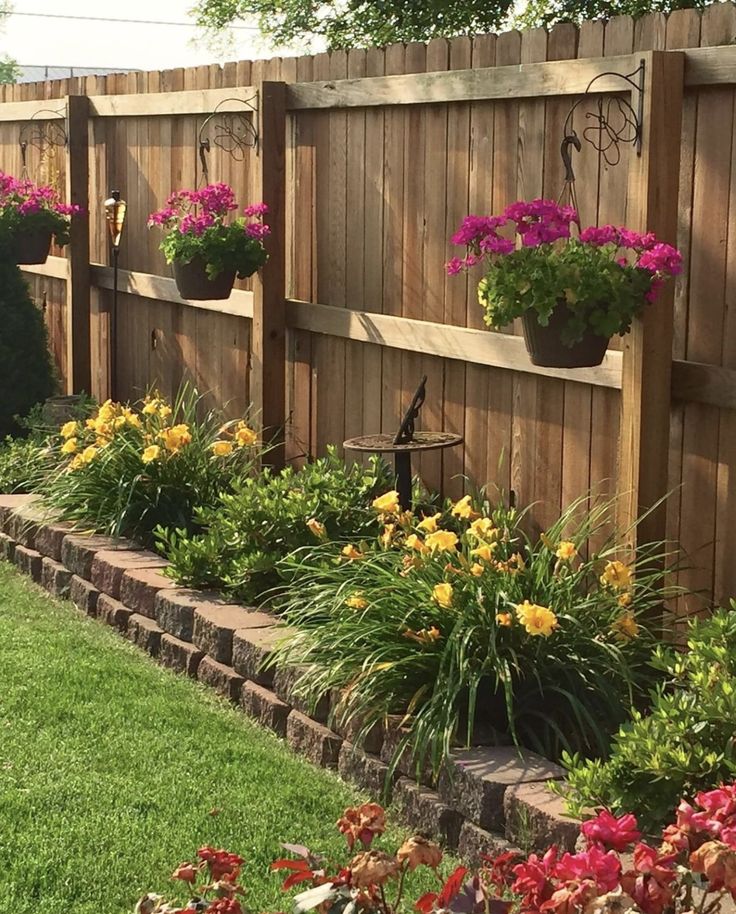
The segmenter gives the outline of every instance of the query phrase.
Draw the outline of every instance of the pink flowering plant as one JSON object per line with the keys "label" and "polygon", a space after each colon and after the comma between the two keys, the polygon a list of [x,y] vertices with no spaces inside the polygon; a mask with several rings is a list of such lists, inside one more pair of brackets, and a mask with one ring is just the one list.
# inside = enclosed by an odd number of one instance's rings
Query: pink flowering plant
{"label": "pink flowering plant", "polygon": [[265,203],[253,204],[244,208],[242,215],[233,217],[238,208],[234,192],[226,183],[214,183],[195,191],[185,190],[176,191],[167,199],[166,207],[149,215],[148,227],[157,226],[166,231],[160,247],[169,263],[176,261],[188,263],[198,257],[205,261],[208,278],[214,279],[222,273],[234,271],[240,279],[250,276],[267,261],[263,241],[271,231],[262,219],[269,209]]}
{"label": "pink flowering plant", "polygon": [[561,334],[562,342],[572,347],[589,330],[605,338],[629,332],[633,318],[641,313],[645,305],[656,299],[666,279],[681,272],[681,255],[674,247],[658,240],[653,233],[642,234],[625,228],[609,225],[580,229],[579,215],[573,207],[559,205],[548,199],[514,202],[499,216],[467,216],[451,239],[453,243],[466,248],[466,256],[452,258],[445,267],[451,276],[483,263],[486,271],[478,286],[478,299],[485,311],[485,323],[498,330],[530,311],[536,312],[538,325],[546,326],[557,303],[566,303],[567,319]]}
{"label": "pink flowering plant", "polygon": [[0,243],[12,242],[22,232],[49,232],[53,234],[57,245],[65,245],[69,242],[71,217],[82,212],[82,208],[76,205],[63,203],[54,187],[43,185],[37,185],[27,180],[19,180],[8,174],[0,171]]}
{"label": "pink flowering plant", "polygon": [[725,902],[736,898],[736,783],[697,794],[693,805],[683,798],[677,809],[675,823],[665,828],[658,839],[643,840],[635,815],[628,814],[617,817],[605,810],[583,823],[577,853],[562,853],[554,846],[541,855],[532,854],[524,861],[506,853],[494,861],[490,868],[491,880],[500,892],[506,887],[514,900],[513,910],[522,914],[549,912],[557,914],[623,914],[630,911],[645,914],[717,914]]}

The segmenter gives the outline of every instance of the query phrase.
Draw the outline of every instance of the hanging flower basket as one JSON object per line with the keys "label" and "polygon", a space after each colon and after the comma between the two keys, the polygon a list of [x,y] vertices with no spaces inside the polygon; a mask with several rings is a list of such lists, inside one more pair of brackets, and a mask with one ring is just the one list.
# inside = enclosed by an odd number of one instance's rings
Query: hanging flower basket
{"label": "hanging flower basket", "polygon": [[49,254],[52,236],[52,231],[41,228],[29,229],[20,228],[15,235],[13,245],[16,263],[20,265],[41,264],[45,263]]}
{"label": "hanging flower basket", "polygon": [[230,214],[238,209],[233,190],[226,183],[210,184],[197,191],[183,190],[175,192],[169,197],[165,208],[148,216],[148,226],[160,226],[165,232],[161,247],[168,263],[173,265],[174,275],[180,295],[187,300],[220,300],[229,298],[235,277],[245,278],[256,272],[268,259],[262,240],[269,234],[269,228],[261,220],[269,208],[263,203],[249,206],[243,210],[243,216],[231,219]]}
{"label": "hanging flower basket", "polygon": [[645,234],[610,225],[579,230],[579,218],[575,209],[544,199],[514,202],[499,216],[467,216],[451,241],[467,248],[465,258],[453,258],[447,265],[447,272],[454,275],[483,262],[487,270],[478,285],[478,299],[485,312],[485,323],[497,330],[520,318],[533,365],[564,368],[591,367],[602,363],[611,336],[627,334],[635,317],[640,316],[645,306],[655,300],[666,279],[681,272],[681,255],[673,246],[660,242],[651,232]]}
{"label": "hanging flower basket", "polygon": [[48,257],[52,236],[60,247],[69,243],[71,218],[83,212],[80,206],[62,203],[55,189],[49,186],[41,186],[27,180],[20,180],[0,171],[0,247],[3,256],[20,265],[44,263]]}
{"label": "hanging flower basket", "polygon": [[235,278],[235,270],[221,271],[213,280],[207,275],[207,264],[201,256],[197,255],[190,262],[174,261],[173,266],[174,276],[179,293],[184,300],[223,300],[230,297]]}
{"label": "hanging flower basket", "polygon": [[570,317],[569,308],[564,300],[558,302],[552,311],[546,326],[539,323],[537,313],[530,310],[525,312],[522,317],[525,342],[532,364],[547,367],[572,368],[593,367],[601,364],[606,353],[610,338],[599,335],[590,329],[584,331],[581,339],[571,345],[565,345],[562,341],[562,332]]}

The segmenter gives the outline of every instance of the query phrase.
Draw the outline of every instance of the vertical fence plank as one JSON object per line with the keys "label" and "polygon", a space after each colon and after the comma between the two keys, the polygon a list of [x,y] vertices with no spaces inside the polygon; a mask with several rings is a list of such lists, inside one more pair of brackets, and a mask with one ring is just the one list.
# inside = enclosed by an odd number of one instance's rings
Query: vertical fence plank
{"label": "vertical fence plank", "polygon": [[[71,241],[69,246],[67,292],[67,340],[68,364],[67,387],[69,392],[89,391],[91,386],[90,305],[90,236],[88,219],[84,217],[73,220],[71,230]],[[67,167],[67,201],[82,207],[85,212],[89,212],[89,101],[85,95],[69,95],[67,101],[68,162]]]}
{"label": "vertical fence plank", "polygon": [[[622,516],[626,524],[631,523],[641,511],[652,507],[667,492],[667,474],[673,318],[673,292],[667,286],[656,303],[650,305],[634,323],[631,333],[624,340],[619,486],[622,492]],[[643,52],[646,69],[643,105],[643,141],[641,155],[633,160],[630,167],[627,221],[633,229],[654,231],[661,240],[676,242],[677,226],[677,195],[679,180],[679,150],[684,82],[684,55],[678,52]],[[666,536],[666,515],[664,506],[648,514],[635,534],[631,531],[630,546],[638,541],[663,541]]]}
{"label": "vertical fence plank", "polygon": [[269,258],[255,283],[252,352],[251,396],[266,436],[273,440],[274,448],[268,454],[269,463],[278,467],[284,464],[285,386],[286,375],[285,356],[285,182],[286,85],[282,82],[264,81],[260,83],[259,118],[261,136],[260,147],[260,169],[261,199],[268,201],[271,232],[266,244]]}

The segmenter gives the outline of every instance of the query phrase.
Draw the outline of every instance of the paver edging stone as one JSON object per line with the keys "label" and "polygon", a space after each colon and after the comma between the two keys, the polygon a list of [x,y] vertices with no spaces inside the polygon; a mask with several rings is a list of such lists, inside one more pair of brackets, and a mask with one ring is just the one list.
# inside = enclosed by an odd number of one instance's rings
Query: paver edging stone
{"label": "paver edging stone", "polygon": [[[98,590],[90,581],[94,558],[103,551],[138,554],[146,565],[145,550],[128,540],[66,532],[62,539],[58,524],[49,524],[56,528],[54,536],[41,542],[61,542],[62,562],[20,544],[5,532],[0,532],[0,559],[20,553],[20,568],[40,579],[42,574],[64,582],[70,598],[81,610],[115,628],[165,665],[198,679],[241,706],[245,713],[286,738],[293,749],[321,766],[339,770],[340,775],[359,784],[385,803],[391,794],[381,790],[389,769],[384,758],[397,738],[395,721],[384,729],[380,756],[356,747],[348,739],[326,727],[330,702],[324,702],[315,719],[301,710],[289,694],[299,670],[277,672],[275,683],[272,670],[263,670],[243,653],[243,640],[253,640],[266,656],[275,639],[273,632],[288,633],[288,628],[273,626],[278,617],[229,603],[215,594],[180,588],[157,571],[164,564],[126,569],[121,576],[120,600]],[[530,778],[477,777],[472,773],[481,758],[489,764],[495,751],[508,760],[508,752],[520,754],[514,747],[477,747],[456,755],[450,771],[442,774],[436,791],[400,774],[407,762],[399,766],[392,779],[393,795],[411,825],[434,834],[471,863],[482,853],[496,853],[513,848],[509,841],[540,849],[554,843],[573,848],[580,824],[562,815],[562,802],[545,788],[546,780],[563,775],[562,769],[529,752],[538,768]],[[169,598],[189,605],[193,638],[198,607],[235,610],[232,621],[238,628],[227,626],[222,637],[230,642],[230,666],[217,660],[187,639],[178,638],[160,624],[161,607]],[[22,504],[0,495],[0,531],[12,521],[12,509]],[[122,585],[128,573],[144,590],[142,614],[140,592],[129,586],[127,595]],[[505,831],[505,835],[485,829],[477,818]],[[241,627],[244,618],[255,627]],[[490,808],[500,800],[501,810]]]}

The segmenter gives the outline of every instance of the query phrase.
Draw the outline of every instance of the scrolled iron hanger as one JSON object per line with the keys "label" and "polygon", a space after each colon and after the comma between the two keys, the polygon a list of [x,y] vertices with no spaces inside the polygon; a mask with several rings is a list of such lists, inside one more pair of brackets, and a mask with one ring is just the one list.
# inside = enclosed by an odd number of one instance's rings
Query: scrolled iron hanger
{"label": "scrolled iron hanger", "polygon": [[[67,111],[65,106],[59,109],[47,108],[37,110],[31,119],[21,127],[19,134],[19,142],[22,168],[21,177],[28,179],[27,155],[28,147],[37,148],[41,154],[50,147],[66,147],[68,143],[68,137],[65,127]],[[49,114],[54,115],[54,118],[42,117]]]}
{"label": "scrolled iron hanger", "polygon": [[[248,149],[257,149],[259,141],[258,129],[253,122],[257,113],[258,96],[256,94],[247,99],[235,97],[223,99],[203,122],[198,132],[197,145],[201,166],[203,184],[208,182],[208,155],[214,147],[220,148],[236,161],[243,162]],[[233,104],[243,105],[244,111],[222,110],[226,105],[230,110]]]}

